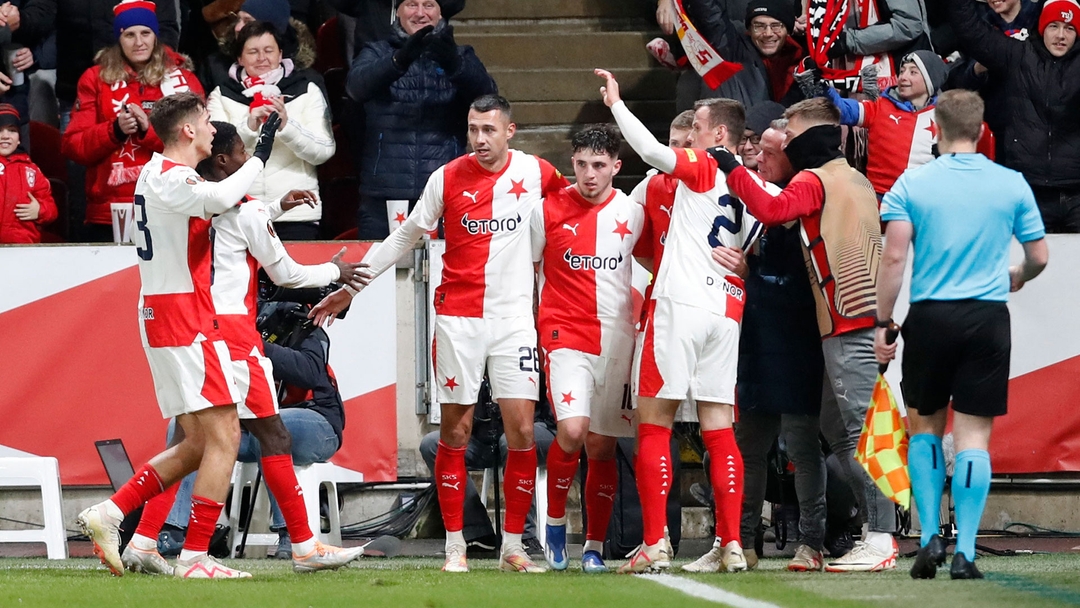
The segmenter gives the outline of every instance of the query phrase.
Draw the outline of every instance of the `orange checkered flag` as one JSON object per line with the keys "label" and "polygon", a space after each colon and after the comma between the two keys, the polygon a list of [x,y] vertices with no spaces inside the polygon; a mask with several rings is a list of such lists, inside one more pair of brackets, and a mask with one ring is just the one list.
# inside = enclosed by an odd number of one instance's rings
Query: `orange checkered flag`
{"label": "orange checkered flag", "polygon": [[[879,365],[879,372],[856,452],[856,458],[867,471],[884,495],[905,508],[910,508],[911,482],[907,466],[908,438],[900,412],[888,383],[883,375],[888,364]],[[899,328],[894,323],[885,334],[889,344],[895,341]]]}

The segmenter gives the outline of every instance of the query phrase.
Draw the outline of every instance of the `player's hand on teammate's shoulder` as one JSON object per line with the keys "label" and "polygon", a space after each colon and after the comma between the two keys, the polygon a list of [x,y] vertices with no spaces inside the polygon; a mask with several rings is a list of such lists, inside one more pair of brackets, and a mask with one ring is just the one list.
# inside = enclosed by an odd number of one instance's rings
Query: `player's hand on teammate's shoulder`
{"label": "player's hand on teammate's shoulder", "polygon": [[323,327],[327,327],[331,325],[338,314],[347,308],[351,302],[353,296],[344,288],[335,291],[328,295],[309,311],[308,318],[314,320],[316,326]]}
{"label": "player's hand on teammate's shoulder", "polygon": [[605,79],[605,85],[601,87],[600,91],[604,102],[607,107],[611,107],[621,100],[619,85],[612,73],[609,71],[597,68],[593,72],[601,78]]}
{"label": "player's hand on teammate's shoulder", "polygon": [[734,154],[722,146],[716,146],[706,150],[716,161],[720,169],[727,175],[742,165]]}
{"label": "player's hand on teammate's shoulder", "polygon": [[313,208],[317,202],[317,198],[315,194],[308,190],[290,190],[280,201],[281,208],[283,212],[305,204]]}
{"label": "player's hand on teammate's shoulder", "polygon": [[353,263],[345,262],[343,258],[347,251],[347,247],[343,247],[331,260],[339,269],[340,273],[339,281],[347,285],[358,292],[368,285],[373,278],[365,269],[370,268],[368,264],[361,262]]}
{"label": "player's hand on teammate's shoulder", "polygon": [[738,248],[719,246],[712,249],[712,259],[729,271],[735,274],[745,280],[749,274],[749,270],[744,252]]}

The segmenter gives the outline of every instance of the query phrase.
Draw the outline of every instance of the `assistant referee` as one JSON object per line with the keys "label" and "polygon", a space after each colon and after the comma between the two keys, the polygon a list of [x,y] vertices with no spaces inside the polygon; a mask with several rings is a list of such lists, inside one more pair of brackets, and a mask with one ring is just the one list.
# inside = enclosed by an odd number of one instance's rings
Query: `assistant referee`
{"label": "assistant referee", "polygon": [[[935,533],[946,474],[942,443],[950,397],[954,411],[953,432],[957,452],[952,487],[958,529],[956,549],[950,572],[952,579],[983,578],[975,565],[975,538],[990,486],[991,466],[987,449],[994,417],[1006,414],[1011,344],[1008,292],[1018,290],[1042,271],[1048,260],[1044,226],[1032,192],[1020,173],[1001,167],[975,151],[981,134],[984,105],[978,94],[957,89],[940,95],[935,112],[940,134],[940,157],[926,165],[906,171],[882,200],[881,217],[887,224],[885,246],[877,281],[878,321],[875,350],[881,364],[894,359],[897,346],[885,344],[885,333],[902,283],[909,242],[914,248],[910,311],[904,323],[903,394],[907,404],[911,436],[908,458],[912,487],[922,526],[921,545],[911,572],[912,578],[933,578],[945,558],[945,541]],[[1015,236],[1023,246],[1025,257],[1023,264],[1009,267],[1010,240]]]}

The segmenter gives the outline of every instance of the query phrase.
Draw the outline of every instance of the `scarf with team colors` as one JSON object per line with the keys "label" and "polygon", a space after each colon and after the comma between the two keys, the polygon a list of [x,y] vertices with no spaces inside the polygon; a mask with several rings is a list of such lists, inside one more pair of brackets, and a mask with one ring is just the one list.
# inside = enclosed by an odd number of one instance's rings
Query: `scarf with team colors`
{"label": "scarf with team colors", "polygon": [[676,32],[684,49],[687,59],[708,86],[714,89],[730,78],[743,67],[739,64],[724,60],[720,55],[697,30],[690,21],[685,12],[682,0],[675,0],[677,16]]}
{"label": "scarf with team colors", "polygon": [[831,60],[827,56],[828,52],[839,40],[851,9],[855,11],[860,29],[879,23],[880,13],[877,0],[809,0],[807,8],[807,46],[810,56],[821,69],[824,78],[835,83],[848,92],[862,91],[861,77],[869,66],[875,66],[878,79],[878,90],[884,90],[894,82],[889,78],[893,75],[892,61],[888,53],[872,55],[843,57]]}
{"label": "scarf with team colors", "polygon": [[249,106],[249,112],[259,107],[273,105],[272,98],[281,95],[281,90],[277,85],[284,78],[292,73],[294,65],[291,59],[282,59],[281,65],[277,68],[259,76],[250,76],[237,64],[233,64],[230,70],[230,77],[240,82],[244,86],[243,94],[251,99]]}

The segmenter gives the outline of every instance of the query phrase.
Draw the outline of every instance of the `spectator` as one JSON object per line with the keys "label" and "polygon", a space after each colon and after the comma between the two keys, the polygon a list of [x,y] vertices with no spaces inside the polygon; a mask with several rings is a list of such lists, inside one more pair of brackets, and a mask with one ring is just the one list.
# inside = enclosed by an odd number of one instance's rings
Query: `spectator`
{"label": "spectator", "polygon": [[[824,364],[816,320],[815,304],[807,274],[798,226],[779,226],[767,229],[753,255],[748,255],[749,275],[746,281],[747,296],[739,345],[738,419],[734,431],[744,462],[744,495],[740,533],[744,547],[754,547],[766,489],[768,452],[782,432],[789,456],[795,466],[795,483],[800,505],[799,531],[802,542],[788,568],[795,571],[817,571],[822,569],[826,514],[824,459],[818,434]],[[786,122],[781,120],[761,130],[760,151],[756,165],[760,177],[783,188],[796,173],[783,151]],[[748,566],[753,567],[759,558],[753,550],[747,549]]]}
{"label": "spectator", "polygon": [[229,70],[235,61],[234,48],[237,36],[244,26],[255,21],[270,22],[281,37],[281,47],[283,56],[292,60],[296,70],[310,69],[316,59],[315,40],[307,26],[298,20],[290,18],[288,0],[245,0],[228,27],[221,28],[222,34],[214,40],[214,50],[205,54],[205,61],[200,64],[200,76],[207,87],[212,90],[225,82],[229,77]]}
{"label": "spectator", "polygon": [[479,96],[498,92],[495,83],[470,47],[455,44],[453,29],[442,19],[440,5],[433,0],[397,0],[396,18],[391,39],[367,44],[354,62],[348,76],[347,91],[352,99],[364,105],[366,120],[360,164],[360,205],[358,213],[359,239],[382,239],[389,235],[386,208],[386,200],[408,200],[410,208],[414,205],[431,173],[437,168],[465,152],[466,118],[468,105]]}
{"label": "spectator", "polygon": [[[1004,78],[999,74],[990,74],[985,66],[973,59],[960,56],[950,69],[944,90],[955,89],[976,90],[985,101],[985,121],[994,133],[1002,133],[1008,120],[1005,104]],[[1023,41],[1038,35],[1038,22],[1041,11],[1041,2],[1034,0],[995,0],[986,4],[978,3],[977,8],[981,18],[1006,36]],[[1001,138],[998,142],[999,147],[1005,143]],[[1000,147],[997,156],[1001,156]]]}
{"label": "spectator", "polygon": [[[490,399],[490,386],[485,378],[475,410],[473,429],[466,451],[466,469],[476,471],[499,466],[505,462],[508,447],[497,405]],[[499,548],[501,541],[496,535],[486,509],[472,479],[468,477],[466,484],[463,534],[468,547],[493,552]],[[545,461],[550,444],[554,441],[556,428],[549,403],[539,403],[535,409],[534,418],[534,436],[537,448],[538,460]],[[522,538],[524,548],[530,556],[543,557],[544,550],[536,536],[535,501],[529,513]],[[436,430],[425,435],[420,442],[419,451],[430,471],[435,471],[435,462],[440,432]],[[541,392],[541,399],[546,401],[546,393]]]}
{"label": "spectator", "polygon": [[[309,190],[318,195],[317,167],[335,155],[336,147],[331,128],[328,105],[317,74],[309,70],[297,69],[291,59],[283,57],[280,35],[271,23],[253,22],[244,26],[236,37],[236,63],[230,69],[228,79],[209,94],[208,107],[212,119],[231,123],[236,126],[246,147],[251,150],[258,138],[260,126],[271,112],[278,112],[282,122],[272,153],[265,169],[253,185],[249,194],[261,200],[278,200],[291,189]],[[319,237],[318,223],[322,213],[321,199],[314,207],[303,206],[292,209],[275,219],[275,227],[282,240],[313,240]]]}
{"label": "spectator", "polygon": [[[861,89],[860,79],[863,69],[869,65],[878,64],[878,78],[891,78],[898,69],[901,58],[916,50],[931,50],[927,13],[924,0],[859,0],[851,2],[847,21],[836,41],[827,51],[829,62],[828,77],[840,88],[849,94]],[[821,57],[815,55],[816,60],[821,61]]]}
{"label": "spectator", "polygon": [[40,243],[40,226],[57,220],[57,209],[52,197],[49,181],[20,146],[20,116],[16,108],[8,104],[0,104],[0,191],[4,194],[0,206],[0,243]]}
{"label": "spectator", "polygon": [[0,45],[4,52],[2,68],[0,75],[0,102],[7,103],[15,107],[19,114],[21,122],[20,126],[21,136],[24,148],[29,148],[28,122],[29,118],[29,90],[30,86],[27,73],[35,65],[35,59],[32,51],[21,43],[25,36],[15,34],[20,30],[21,16],[18,8],[19,0],[14,3],[6,2],[0,6]]}
{"label": "spectator", "polygon": [[[771,100],[788,106],[802,98],[799,88],[794,86],[793,71],[806,54],[804,46],[792,36],[796,25],[796,11],[792,0],[752,0],[746,5],[744,33],[733,19],[725,0],[685,0],[684,5],[688,17],[715,50],[726,60],[741,64],[744,68],[714,90],[693,75],[680,79],[676,105],[679,110],[690,108],[697,99],[723,97],[739,100],[746,107],[752,107],[761,102]],[[681,54],[681,47],[673,50]],[[688,86],[686,80],[696,84]]]}
{"label": "spectator", "polygon": [[866,174],[879,197],[883,196],[906,169],[923,165],[933,159],[932,148],[937,139],[933,119],[934,103],[946,76],[947,69],[941,58],[930,51],[916,51],[903,58],[897,85],[888,88],[882,96],[873,101],[860,101],[844,98],[832,87],[825,87],[826,96],[841,111],[841,125],[866,127],[868,137]]}
{"label": "spectator", "polygon": [[186,91],[203,94],[202,87],[190,69],[190,62],[176,53],[158,38],[159,26],[152,3],[145,0],[128,0],[115,6],[114,32],[118,43],[99,51],[95,59],[96,65],[85,72],[78,81],[78,97],[62,139],[62,151],[67,158],[87,168],[86,191],[86,213],[84,239],[93,242],[107,242],[113,239],[110,203],[133,201],[136,181],[144,164],[149,161],[153,153],[162,151],[163,145],[150,124],[148,117],[156,101],[171,94]]}
{"label": "spectator", "polygon": [[[293,404],[282,403],[279,415],[291,439],[291,454],[295,467],[329,460],[340,448],[345,421],[345,410],[333,373],[328,364],[329,338],[324,329],[317,328],[291,348],[263,341],[266,356],[271,360],[275,380],[310,392],[310,398]],[[187,528],[194,477],[194,473],[184,479],[169,515],[166,527],[159,537],[159,551],[164,555],[175,555],[183,544],[182,536],[176,532]],[[280,559],[292,559],[292,550],[283,515],[271,493],[271,529],[279,532],[279,543],[274,556]],[[259,440],[245,428],[242,432],[237,462],[253,463],[261,461],[261,448]],[[170,441],[175,425],[170,423]],[[265,302],[259,317],[267,310]],[[275,307],[283,303],[268,303]]]}
{"label": "spectator", "polygon": [[761,151],[761,140],[764,132],[774,120],[781,118],[784,112],[784,107],[776,102],[766,101],[758,104],[748,110],[746,117],[746,127],[738,149],[739,155],[745,167],[754,170],[758,169],[758,155]]}
{"label": "spectator", "polygon": [[[393,25],[395,4],[383,0],[329,0],[330,5],[349,20],[353,22],[349,28],[353,32],[351,61],[367,43],[391,39],[394,29]],[[443,19],[448,22],[455,15],[464,9],[466,0],[435,0],[440,8]]]}
{"label": "spectator", "polygon": [[1080,5],[1074,0],[1050,0],[1043,6],[1038,25],[1038,35],[1023,41],[1007,37],[977,16],[973,0],[948,0],[949,17],[963,50],[1002,81],[990,99],[1004,111],[1004,126],[998,136],[1002,141],[1000,163],[1022,173],[1034,192],[1047,232],[1080,232],[1080,51],[1075,46],[1077,24],[1080,20]]}

